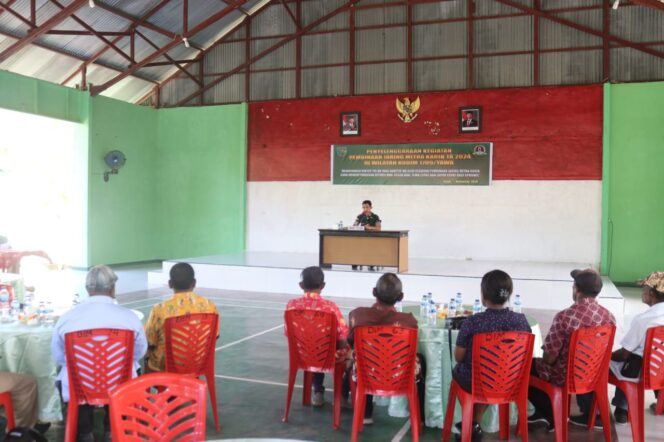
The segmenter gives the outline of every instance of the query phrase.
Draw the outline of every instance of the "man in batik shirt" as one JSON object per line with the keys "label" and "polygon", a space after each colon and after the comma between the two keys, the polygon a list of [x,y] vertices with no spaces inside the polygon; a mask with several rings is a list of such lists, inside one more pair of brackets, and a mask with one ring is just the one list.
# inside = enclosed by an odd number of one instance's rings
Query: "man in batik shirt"
{"label": "man in batik shirt", "polygon": [[[337,346],[338,350],[337,354],[339,358],[343,358],[347,349],[346,339],[348,332],[348,327],[345,320],[338,307],[334,302],[321,298],[321,293],[325,285],[323,272],[319,267],[313,266],[304,269],[301,274],[301,281],[299,285],[304,292],[303,296],[289,301],[285,310],[311,310],[332,313],[337,317],[337,335],[338,333]],[[312,405],[315,407],[322,407],[324,403],[324,373],[313,373],[312,381],[313,391]],[[288,331],[285,327],[285,333],[287,336]]]}
{"label": "man in batik shirt", "polygon": [[206,298],[196,295],[193,291],[196,285],[196,281],[193,267],[187,263],[177,263],[171,268],[170,273],[169,287],[173,290],[174,294],[171,298],[154,306],[150,313],[145,329],[148,345],[145,368],[147,372],[165,371],[165,322],[167,318],[196,313],[219,313],[214,303]]}

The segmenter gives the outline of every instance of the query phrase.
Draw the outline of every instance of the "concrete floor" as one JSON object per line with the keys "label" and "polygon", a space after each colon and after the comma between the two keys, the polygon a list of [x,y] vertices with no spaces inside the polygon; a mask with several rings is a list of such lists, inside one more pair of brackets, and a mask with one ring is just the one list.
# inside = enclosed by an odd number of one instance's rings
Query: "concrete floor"
{"label": "concrete floor", "polygon": [[[329,402],[321,410],[302,406],[299,400],[300,388],[296,388],[288,425],[281,422],[286,390],[288,358],[286,341],[281,328],[283,313],[288,297],[281,295],[202,289],[198,293],[214,300],[222,316],[221,331],[216,359],[217,389],[222,433],[215,433],[210,409],[208,412],[208,439],[251,438],[275,438],[314,441],[347,441],[350,437],[352,411],[343,410],[341,428],[335,432],[332,428],[332,411]],[[153,305],[169,296],[167,288],[147,290],[147,270],[155,267],[151,264],[143,268],[136,266],[119,268],[118,298],[120,303],[148,314]],[[408,420],[388,416],[386,407],[375,407],[374,426],[366,426],[359,440],[374,441],[390,441],[409,440]],[[664,418],[654,416],[646,411],[646,441],[664,441]],[[630,317],[644,308],[640,305],[640,289],[620,288],[626,299],[626,316]],[[602,432],[590,432],[570,426],[570,441],[603,441]],[[536,317],[540,321],[543,335],[548,330],[554,311],[526,309],[526,313]],[[629,425],[613,427],[613,440],[626,441],[632,440]],[[530,441],[555,441],[554,434],[547,434],[542,427],[529,431]],[[356,306],[367,305],[368,300],[346,299],[337,300],[344,314]],[[441,440],[441,429],[425,428],[421,438],[425,441]],[[60,441],[63,437],[63,425],[55,425],[47,435],[50,441]],[[485,434],[484,441],[499,440],[497,434]],[[647,405],[655,400],[649,393]],[[326,399],[331,402],[331,393]]]}

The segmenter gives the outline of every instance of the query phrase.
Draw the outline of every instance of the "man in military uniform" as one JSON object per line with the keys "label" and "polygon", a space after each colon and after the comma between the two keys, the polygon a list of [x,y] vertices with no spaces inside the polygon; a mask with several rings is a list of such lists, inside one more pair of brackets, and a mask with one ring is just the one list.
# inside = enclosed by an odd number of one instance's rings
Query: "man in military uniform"
{"label": "man in military uniform", "polygon": [[[365,230],[376,231],[381,231],[381,221],[380,217],[376,214],[372,212],[372,202],[369,200],[364,200],[362,203],[362,213],[358,215],[355,221],[354,226],[364,226]],[[376,268],[373,266],[369,266],[369,270],[373,271]],[[352,265],[353,270],[357,270],[358,266],[356,265]],[[363,267],[359,266],[359,270]]]}

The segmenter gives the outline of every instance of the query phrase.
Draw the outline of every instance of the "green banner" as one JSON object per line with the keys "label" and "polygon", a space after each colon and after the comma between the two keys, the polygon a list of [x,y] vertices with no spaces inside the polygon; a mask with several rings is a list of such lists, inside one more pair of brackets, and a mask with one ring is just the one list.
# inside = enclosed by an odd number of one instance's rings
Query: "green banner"
{"label": "green banner", "polygon": [[407,144],[381,145],[333,145],[331,156],[333,184],[348,185],[487,185],[491,184],[492,168],[492,143],[487,142],[481,143]]}

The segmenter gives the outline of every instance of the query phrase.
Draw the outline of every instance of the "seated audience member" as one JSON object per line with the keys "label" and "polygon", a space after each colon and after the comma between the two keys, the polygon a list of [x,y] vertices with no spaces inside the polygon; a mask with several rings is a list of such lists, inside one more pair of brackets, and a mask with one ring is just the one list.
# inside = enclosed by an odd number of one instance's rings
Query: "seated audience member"
{"label": "seated audience member", "polygon": [[[574,303],[568,308],[557,313],[554,318],[550,329],[544,341],[543,349],[544,353],[542,358],[534,358],[532,374],[557,386],[563,386],[566,381],[570,338],[573,332],[578,329],[606,325],[615,325],[616,321],[613,315],[598,303],[596,299],[603,286],[601,276],[593,269],[577,270],[570,272],[574,281],[572,293]],[[548,431],[553,431],[553,413],[550,401],[545,392],[532,387],[529,390],[529,399],[535,408],[535,413],[529,417],[529,423],[546,422]],[[570,417],[570,422],[587,424],[588,415]],[[602,424],[601,420],[597,419],[595,425],[595,429],[600,429]]]}
{"label": "seated audience member", "polygon": [[[133,311],[114,303],[117,277],[110,267],[102,265],[97,265],[90,270],[86,278],[86,288],[90,296],[86,301],[78,305],[60,317],[55,327],[52,339],[51,349],[55,362],[62,367],[57,378],[61,382],[63,402],[69,402],[69,382],[65,357],[65,334],[76,331],[105,328],[124,329],[133,331],[135,335],[134,348],[134,367],[137,372],[140,367],[139,361],[145,354],[147,347],[146,339],[141,322]],[[94,442],[93,425],[93,413],[94,407],[82,404],[79,408],[78,423],[78,441]],[[104,422],[104,442],[111,440],[108,410],[106,410]]]}
{"label": "seated audience member", "polygon": [[[12,396],[12,402],[16,427],[33,428],[41,434],[45,433],[50,427],[50,423],[37,423],[38,401],[38,396],[37,381],[34,376],[26,374],[20,374],[8,372],[0,372],[0,392],[10,392]],[[6,429],[11,431],[11,428]]]}
{"label": "seated audience member", "polygon": [[170,273],[169,287],[173,290],[174,294],[171,298],[154,306],[151,311],[145,327],[148,345],[148,349],[145,367],[147,372],[165,371],[165,337],[164,326],[167,318],[196,313],[219,313],[214,303],[206,298],[196,295],[193,291],[196,285],[196,281],[193,267],[187,263],[177,263],[171,268]]}
{"label": "seated audience member", "polygon": [[[472,357],[473,339],[476,334],[483,333],[513,331],[532,332],[525,315],[513,312],[506,307],[513,290],[513,283],[511,277],[502,270],[493,270],[484,275],[481,282],[481,295],[482,303],[487,310],[469,317],[462,324],[457,338],[454,356],[457,363],[452,372],[454,378],[461,388],[471,393],[472,383]],[[482,434],[480,423],[487,406],[483,404],[476,404],[473,411],[472,440],[478,440]],[[456,429],[460,431],[461,423],[456,423]]]}
{"label": "seated audience member", "polygon": [[[289,301],[285,310],[313,310],[333,313],[337,319],[337,325],[338,341],[337,345],[339,357],[345,356],[346,340],[348,329],[346,322],[337,305],[333,302],[322,298],[321,293],[325,285],[323,272],[319,267],[313,266],[304,269],[301,274],[301,281],[299,285],[304,292],[303,296]],[[315,407],[322,407],[324,403],[324,373],[314,373],[312,382],[313,386],[313,392],[312,405]],[[288,331],[285,327],[284,331],[286,335]]]}
{"label": "seated audience member", "polygon": [[[621,341],[621,348],[612,353],[610,370],[619,379],[639,382],[646,335],[649,328],[664,325],[664,272],[653,272],[645,279],[638,282],[643,288],[641,300],[651,308],[633,318],[629,329]],[[617,388],[612,403],[615,407],[614,417],[617,423],[623,424],[628,422],[628,411],[627,400],[624,393]],[[582,413],[588,415],[592,401],[592,393],[579,398]]]}
{"label": "seated audience member", "polygon": [[[368,326],[390,325],[418,329],[418,323],[415,317],[410,313],[397,312],[394,305],[403,299],[402,284],[399,278],[393,273],[386,273],[379,278],[373,292],[376,302],[370,307],[358,307],[349,313],[350,328],[348,336],[348,344],[353,347],[353,335],[355,327]],[[367,395],[364,424],[373,424],[373,395]],[[349,389],[349,380],[346,376],[343,394],[347,401]],[[418,382],[418,391],[420,403],[423,399],[423,382]],[[423,374],[418,370],[418,376],[423,379]]]}

